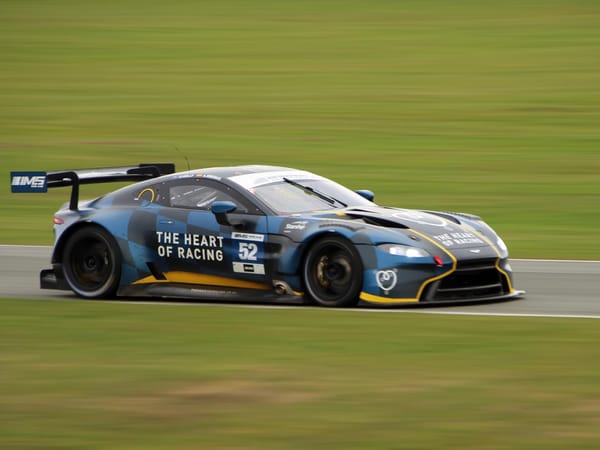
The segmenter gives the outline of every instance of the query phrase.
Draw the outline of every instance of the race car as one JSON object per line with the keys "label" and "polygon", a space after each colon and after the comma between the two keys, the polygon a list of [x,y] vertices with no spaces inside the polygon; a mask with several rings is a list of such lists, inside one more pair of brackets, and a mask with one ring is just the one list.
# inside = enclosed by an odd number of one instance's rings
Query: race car
{"label": "race car", "polygon": [[[70,200],[54,216],[55,241],[51,260],[52,268],[40,272],[41,288],[71,290],[82,298],[147,297],[246,300],[269,302],[297,300],[327,307],[349,307],[361,301],[374,305],[432,304],[509,299],[522,296],[524,292],[514,288],[507,247],[499,236],[479,217],[468,214],[404,209],[376,205],[372,191],[353,191],[331,180],[307,171],[283,167],[256,165],[210,168],[177,172],[171,163],[150,164],[131,167],[88,169],[54,172],[12,173],[13,192],[40,191],[63,186],[71,186]],[[133,183],[90,201],[79,201],[80,184],[125,181]]]}

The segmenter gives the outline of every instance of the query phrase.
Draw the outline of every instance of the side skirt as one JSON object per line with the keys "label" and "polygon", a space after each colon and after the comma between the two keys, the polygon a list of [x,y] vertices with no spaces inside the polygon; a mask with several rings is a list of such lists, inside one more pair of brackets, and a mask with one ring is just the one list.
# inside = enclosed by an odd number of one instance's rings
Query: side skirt
{"label": "side skirt", "polygon": [[168,283],[152,283],[146,284],[123,286],[119,288],[118,297],[149,297],[181,299],[193,299],[215,301],[248,302],[262,302],[288,304],[303,304],[304,300],[302,296],[298,296],[290,294],[279,294],[274,291],[267,291],[250,289],[208,286],[203,286],[186,284]]}

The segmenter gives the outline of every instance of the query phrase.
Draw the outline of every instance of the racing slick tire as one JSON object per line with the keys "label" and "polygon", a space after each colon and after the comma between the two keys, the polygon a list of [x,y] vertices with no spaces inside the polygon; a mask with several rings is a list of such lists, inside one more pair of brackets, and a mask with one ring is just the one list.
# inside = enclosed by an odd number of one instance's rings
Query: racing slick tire
{"label": "racing slick tire", "polygon": [[87,226],[73,233],[66,243],[63,254],[63,271],[65,279],[72,290],[80,297],[91,299],[111,297],[115,295],[119,284],[122,258],[117,244],[114,238],[102,228],[95,226]]}
{"label": "racing slick tire", "polygon": [[362,285],[362,264],[360,256],[352,244],[344,238],[336,236],[332,236],[317,240],[309,249],[304,260],[303,271],[303,280],[308,300],[315,304],[328,307],[346,307],[356,305],[359,299],[359,295]]}

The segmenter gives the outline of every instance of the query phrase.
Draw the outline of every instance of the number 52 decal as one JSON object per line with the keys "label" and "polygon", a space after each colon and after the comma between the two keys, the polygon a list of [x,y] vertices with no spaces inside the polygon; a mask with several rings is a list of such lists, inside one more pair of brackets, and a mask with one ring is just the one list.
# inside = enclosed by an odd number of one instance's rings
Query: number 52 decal
{"label": "number 52 decal", "polygon": [[254,243],[240,242],[239,245],[239,249],[238,256],[240,260],[255,261],[259,258],[257,257],[258,251],[258,245]]}

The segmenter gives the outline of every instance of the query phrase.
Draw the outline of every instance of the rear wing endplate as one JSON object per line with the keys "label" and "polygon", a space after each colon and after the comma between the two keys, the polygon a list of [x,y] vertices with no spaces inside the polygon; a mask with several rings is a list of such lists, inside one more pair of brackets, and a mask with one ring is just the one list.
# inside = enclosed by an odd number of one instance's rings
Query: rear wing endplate
{"label": "rear wing endplate", "polygon": [[154,178],[164,175],[175,173],[175,163],[143,163],[136,166],[69,170],[49,172],[11,172],[11,189],[13,193],[36,192],[47,192],[48,188],[72,186],[69,206],[70,210],[78,210],[79,186],[83,184],[92,184],[112,182],[136,182]]}

